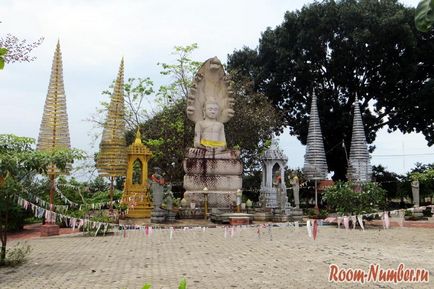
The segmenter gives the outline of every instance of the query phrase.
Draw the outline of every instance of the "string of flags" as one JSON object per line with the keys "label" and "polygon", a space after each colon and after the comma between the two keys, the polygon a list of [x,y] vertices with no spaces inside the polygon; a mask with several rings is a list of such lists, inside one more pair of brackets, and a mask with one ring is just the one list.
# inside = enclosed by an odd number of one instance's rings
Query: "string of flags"
{"label": "string of flags", "polygon": [[[169,240],[173,239],[176,231],[205,231],[206,227],[199,226],[195,227],[184,227],[180,229],[172,226],[168,228],[156,226],[127,225],[110,223],[105,222],[93,221],[87,218],[78,218],[70,216],[41,207],[21,197],[17,197],[17,203],[26,210],[30,209],[33,213],[35,217],[40,218],[45,217],[46,221],[51,223],[62,222],[75,231],[75,229],[79,230],[82,228],[86,228],[95,230],[95,236],[101,231],[104,235],[109,229],[113,229],[114,235],[121,235],[126,238],[128,230],[141,231],[147,237],[153,234],[156,229],[169,231]],[[258,238],[261,239],[261,235],[265,235],[267,233],[270,241],[273,240],[272,227],[287,228],[292,228],[299,229],[300,223],[296,221],[295,222],[258,224],[235,226],[223,226],[223,239],[232,238],[238,233],[239,235],[245,228],[255,228]],[[373,215],[371,214],[365,214],[356,216],[340,216],[333,218],[328,218],[324,220],[308,219],[306,225],[308,237],[314,240],[318,237],[319,227],[323,226],[323,222],[332,222],[337,221],[339,229],[342,223],[346,230],[349,230],[351,220],[355,230],[357,220],[364,231],[363,220],[363,216]],[[390,229],[390,222],[389,213],[396,214],[400,217],[400,225],[402,228],[405,210],[393,210],[395,211],[375,213],[381,215],[384,229]],[[424,210],[424,207],[419,208]]]}
{"label": "string of flags", "polygon": [[[176,228],[172,226],[168,228],[167,227],[151,226],[127,225],[93,221],[87,218],[78,218],[51,211],[51,210],[41,207],[21,197],[17,197],[17,203],[25,209],[29,209],[33,212],[35,217],[40,218],[45,217],[46,221],[51,223],[62,222],[73,229],[73,231],[83,228],[89,228],[95,230],[95,236],[101,231],[104,235],[109,229],[113,229],[114,235],[122,235],[123,237],[127,237],[127,231],[131,230],[136,231],[142,231],[146,237],[152,235],[155,230],[169,230],[169,240],[173,239],[176,231],[206,231],[206,227],[204,226]],[[261,232],[261,228],[264,232],[267,227],[270,240],[272,240],[272,227],[289,228],[297,228],[300,226],[299,222],[287,222],[289,223],[269,224],[230,226],[223,226],[225,239],[229,237],[232,238],[243,230],[249,228],[258,228],[258,238],[260,238]]]}
{"label": "string of flags", "polygon": [[56,187],[56,191],[59,195],[61,199],[66,203],[64,204],[69,204],[70,206],[74,208],[79,208],[77,209],[82,210],[85,208],[90,208],[93,210],[101,210],[101,209],[109,207],[112,203],[113,204],[121,202],[119,200],[115,200],[111,202],[110,201],[97,203],[83,204],[76,203],[70,200]]}
{"label": "string of flags", "polygon": [[[94,210],[100,210],[109,206],[111,202],[109,202],[111,201],[98,203],[82,204],[75,203],[71,201],[65,196],[61,193],[61,191],[56,188],[56,191],[59,195],[61,199],[65,201],[66,205],[50,205],[50,203],[33,194],[29,192],[26,192],[30,199],[31,199],[37,204],[46,209],[53,209],[53,207],[56,212],[60,212],[65,213],[71,208],[79,208],[77,209],[82,210],[85,208],[90,208]],[[114,204],[119,202],[119,200],[116,200],[112,202]]]}
{"label": "string of flags", "polygon": [[32,199],[35,200],[33,201],[42,207],[43,207],[47,209],[54,208],[56,212],[61,212],[65,213],[68,211],[69,207],[68,205],[53,205],[55,204],[50,205],[50,203],[28,192],[27,191],[28,196]]}
{"label": "string of flags", "polygon": [[398,222],[400,227],[403,227],[404,223],[405,215],[405,211],[413,212],[416,210],[425,210],[429,207],[433,213],[434,211],[434,205],[424,206],[416,208],[400,209],[389,211],[380,212],[363,214],[347,216],[328,217],[323,221],[331,223],[336,221],[339,229],[342,224],[347,231],[349,228],[349,221],[351,220],[354,230],[358,222],[363,231],[364,230],[363,217],[373,217],[377,215],[381,218],[383,227],[385,229],[390,229],[390,220],[389,215],[397,216],[399,220]]}
{"label": "string of flags", "polygon": [[56,187],[55,188],[56,192],[64,202],[66,204],[72,207],[78,207],[81,205],[70,200]]}

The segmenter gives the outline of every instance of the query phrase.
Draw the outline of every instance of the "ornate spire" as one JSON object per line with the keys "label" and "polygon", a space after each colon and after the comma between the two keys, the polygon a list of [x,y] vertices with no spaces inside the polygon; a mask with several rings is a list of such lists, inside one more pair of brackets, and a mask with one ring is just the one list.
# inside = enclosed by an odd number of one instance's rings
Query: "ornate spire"
{"label": "ornate spire", "polygon": [[[54,55],[50,79],[47,96],[45,101],[44,110],[39,133],[37,145],[37,150],[47,151],[59,148],[70,148],[70,137],[69,132],[66,99],[64,88],[62,58],[59,41],[58,41]],[[47,173],[52,174],[56,173],[54,168]]]}
{"label": "ornate spire", "polygon": [[124,60],[122,59],[115,84],[114,89],[109,107],[100,145],[100,150],[96,165],[100,174],[104,176],[123,176],[126,174],[127,166],[127,149],[125,137],[124,103],[123,89],[124,75]]}
{"label": "ornate spire", "polygon": [[351,145],[350,151],[348,171],[348,179],[355,181],[371,181],[372,169],[370,163],[370,158],[368,150],[362,118],[360,110],[360,106],[357,97],[356,98],[354,104],[354,112],[353,125]]}
{"label": "ornate spire", "polygon": [[325,153],[319,118],[317,107],[317,98],[315,94],[313,94],[312,99],[308,133],[306,150],[304,166],[304,173],[307,179],[311,180],[320,179],[325,179],[328,172],[328,170]]}

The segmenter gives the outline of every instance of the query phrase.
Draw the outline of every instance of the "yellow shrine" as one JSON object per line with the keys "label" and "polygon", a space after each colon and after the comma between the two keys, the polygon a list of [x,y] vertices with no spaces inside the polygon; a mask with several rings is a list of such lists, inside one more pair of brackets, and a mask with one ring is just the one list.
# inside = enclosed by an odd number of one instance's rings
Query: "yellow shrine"
{"label": "yellow shrine", "polygon": [[140,131],[137,130],[135,141],[128,148],[128,163],[127,172],[122,200],[123,203],[128,205],[128,210],[127,217],[134,218],[148,218],[151,216],[152,204],[149,187],[148,186],[148,162],[152,155],[152,152],[142,143]]}

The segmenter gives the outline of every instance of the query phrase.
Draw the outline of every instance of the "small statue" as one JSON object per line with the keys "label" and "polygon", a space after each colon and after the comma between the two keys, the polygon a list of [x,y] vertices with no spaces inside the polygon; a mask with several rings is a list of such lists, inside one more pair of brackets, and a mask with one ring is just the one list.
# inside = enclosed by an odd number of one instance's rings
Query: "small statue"
{"label": "small statue", "polygon": [[207,60],[201,67],[194,78],[193,84],[189,92],[188,100],[187,113],[188,118],[195,122],[195,131],[194,148],[203,148],[217,152],[225,151],[227,147],[224,129],[224,123],[228,121],[233,117],[234,113],[233,107],[234,103],[233,93],[229,86],[230,81],[225,74],[224,68],[218,58],[216,57]]}
{"label": "small statue", "polygon": [[275,171],[272,185],[275,190],[276,194],[276,202],[275,206],[281,210],[283,211],[284,210],[286,206],[287,200],[286,190],[283,183],[282,184],[282,179],[281,175],[279,171]]}
{"label": "small statue", "polygon": [[164,179],[161,174],[161,169],[159,168],[154,168],[154,173],[151,177],[151,189],[154,207],[159,208],[161,205],[163,200],[164,192]]}
{"label": "small statue", "polygon": [[411,182],[412,192],[413,199],[413,203],[415,207],[419,207],[419,191],[420,185],[418,180],[416,179]]}
{"label": "small statue", "polygon": [[299,197],[299,190],[300,186],[299,184],[299,180],[297,176],[294,176],[290,181],[290,183],[292,186],[294,198],[295,207],[298,209],[300,204]]}
{"label": "small statue", "polygon": [[166,205],[166,209],[168,210],[172,210],[173,208],[173,204],[174,196],[172,191],[171,190],[171,186],[167,186],[167,188],[164,194],[164,201]]}

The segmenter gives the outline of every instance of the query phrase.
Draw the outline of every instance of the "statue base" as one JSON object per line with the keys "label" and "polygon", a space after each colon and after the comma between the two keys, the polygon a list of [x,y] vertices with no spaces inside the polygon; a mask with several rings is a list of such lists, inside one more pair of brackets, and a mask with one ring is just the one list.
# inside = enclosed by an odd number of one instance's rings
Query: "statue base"
{"label": "statue base", "polygon": [[[207,191],[208,208],[212,208],[227,209],[235,208],[236,200],[236,191]],[[186,191],[184,194],[184,198],[188,200],[191,203],[195,203],[196,208],[205,208],[205,201],[204,190],[200,191]]]}
{"label": "statue base", "polygon": [[128,205],[128,211],[125,217],[132,218],[151,218],[152,207],[153,208],[150,201],[149,192],[135,192],[131,191],[127,192],[124,191],[122,198],[122,203]]}
{"label": "statue base", "polygon": [[151,214],[151,223],[164,223],[166,219],[166,213],[163,209],[157,208],[153,210]]}
{"label": "statue base", "polygon": [[45,237],[59,235],[59,226],[56,224],[45,224],[41,226],[40,235],[41,237]]}
{"label": "statue base", "polygon": [[127,212],[126,217],[131,218],[149,218],[151,217],[152,207],[146,207],[143,205],[139,205],[136,207],[128,209],[128,214]]}
{"label": "statue base", "polygon": [[292,208],[289,213],[288,216],[289,221],[300,221],[300,223],[303,219],[303,210],[298,208]]}
{"label": "statue base", "polygon": [[208,204],[208,208],[234,208],[236,205],[236,194],[237,190],[242,188],[242,176],[243,168],[240,159],[240,150],[227,150],[223,152],[216,153],[215,150],[209,150],[198,148],[188,148],[186,154],[183,164],[185,173],[184,180],[184,187],[186,191],[184,194],[184,198],[188,199],[190,203],[195,203],[195,207],[204,207],[205,201],[204,188],[207,188]]}

